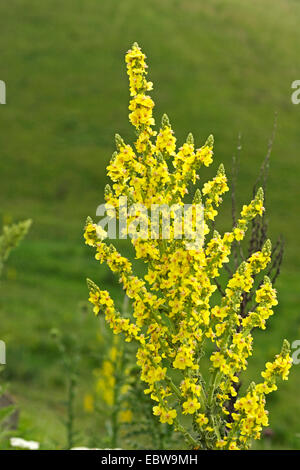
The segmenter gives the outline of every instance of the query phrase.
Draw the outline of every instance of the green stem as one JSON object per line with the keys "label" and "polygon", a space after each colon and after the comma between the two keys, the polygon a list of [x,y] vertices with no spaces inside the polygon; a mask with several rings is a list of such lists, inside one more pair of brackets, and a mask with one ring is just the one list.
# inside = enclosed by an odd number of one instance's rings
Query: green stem
{"label": "green stem", "polygon": [[182,425],[177,422],[179,421],[174,421],[176,422],[176,426],[179,432],[181,432],[184,436],[187,441],[194,447],[192,448],[198,448],[200,443],[196,441],[193,437]]}
{"label": "green stem", "polygon": [[216,388],[218,376],[219,375],[219,371],[216,369],[213,374],[210,388],[209,392],[208,401],[208,406],[211,407],[213,402],[214,393]]}
{"label": "green stem", "polygon": [[67,421],[66,425],[67,429],[67,449],[71,449],[73,447],[74,425],[74,410],[75,386],[75,382],[74,378],[71,377],[69,380],[68,387],[68,391],[67,412]]}
{"label": "green stem", "polygon": [[180,391],[176,386],[173,381],[169,376],[165,376],[165,379],[168,384],[175,394],[180,401],[182,400],[182,397]]}

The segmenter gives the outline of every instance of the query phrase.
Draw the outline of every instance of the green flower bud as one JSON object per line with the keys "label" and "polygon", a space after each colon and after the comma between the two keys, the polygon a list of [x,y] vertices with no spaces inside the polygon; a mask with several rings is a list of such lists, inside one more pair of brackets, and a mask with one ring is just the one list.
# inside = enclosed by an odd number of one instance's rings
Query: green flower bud
{"label": "green flower bud", "polygon": [[202,200],[201,193],[200,189],[197,189],[194,196],[193,203],[197,204],[201,203]]}
{"label": "green flower bud", "polygon": [[289,354],[290,354],[291,349],[290,348],[290,343],[285,339],[284,338],[282,347],[281,351],[281,355],[284,357],[285,357]]}
{"label": "green flower bud", "polygon": [[124,141],[119,134],[115,134],[115,140],[116,146],[118,150],[123,146],[125,145]]}
{"label": "green flower bud", "polygon": [[157,159],[159,163],[163,163],[164,161],[164,160],[163,156],[161,152],[158,152],[157,155]]}
{"label": "green flower bud", "polygon": [[255,199],[259,201],[263,201],[264,199],[264,192],[262,187],[260,187],[257,192],[255,198]]}
{"label": "green flower bud", "polygon": [[224,176],[225,174],[225,169],[223,164],[220,164],[218,169],[217,174],[219,176]]}
{"label": "green flower bud", "polygon": [[91,217],[89,215],[86,219],[85,226],[86,228],[89,224],[93,224],[93,221]]}
{"label": "green flower bud", "polygon": [[264,276],[264,284],[269,285],[271,285],[271,281],[269,277],[268,276]]}
{"label": "green flower bud", "polygon": [[238,270],[237,270],[239,274],[243,274],[246,270],[247,266],[247,262],[243,261],[238,268]]}
{"label": "green flower bud", "polygon": [[164,130],[165,127],[171,127],[170,124],[169,118],[168,118],[167,114],[163,114],[161,122],[161,126]]}
{"label": "green flower bud", "polygon": [[212,134],[210,134],[205,143],[205,146],[212,148],[213,148],[214,142],[214,138]]}
{"label": "green flower bud", "polygon": [[105,196],[110,196],[108,195],[112,194],[112,189],[110,185],[108,184],[106,184],[104,191]]}
{"label": "green flower bud", "polygon": [[88,278],[87,277],[86,283],[87,281],[87,286],[89,291],[94,292],[98,291],[99,289],[99,288],[93,281]]}
{"label": "green flower bud", "polygon": [[262,248],[262,252],[266,255],[271,255],[272,247],[272,245],[270,239],[267,239]]}
{"label": "green flower bud", "polygon": [[189,133],[186,140],[186,143],[192,145],[194,144],[194,138],[192,133]]}

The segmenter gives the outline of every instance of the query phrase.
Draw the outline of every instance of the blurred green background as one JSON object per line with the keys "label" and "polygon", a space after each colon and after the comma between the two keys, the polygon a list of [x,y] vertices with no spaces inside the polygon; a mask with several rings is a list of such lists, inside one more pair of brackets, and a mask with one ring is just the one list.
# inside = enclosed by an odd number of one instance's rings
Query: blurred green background
{"label": "blurred green background", "polygon": [[[147,2],[135,0],[12,0],[0,3],[0,35],[1,77],[7,84],[7,104],[0,107],[0,162],[1,214],[4,222],[32,217],[34,223],[28,237],[12,255],[1,286],[0,307],[1,322],[0,337],[7,342],[7,361],[6,374],[11,383],[11,389],[22,409],[22,418],[32,430],[32,437],[42,441],[59,440],[63,430],[60,420],[64,387],[55,347],[48,331],[54,327],[78,335],[78,341],[87,347],[95,338],[98,322],[90,313],[83,317],[79,304],[87,299],[86,276],[117,292],[118,285],[105,268],[100,268],[81,238],[86,215],[94,216],[97,205],[103,202],[103,187],[106,182],[105,167],[114,149],[114,134],[118,131],[127,142],[134,142],[134,133],[128,122],[128,87],[123,54],[136,40],[148,55],[149,77],[154,83],[155,116],[158,123],[163,112],[168,113],[179,143],[183,142],[188,132],[192,131],[199,146],[211,132],[215,137],[215,161],[212,169],[202,171],[202,182],[213,175],[222,161],[229,175],[238,134],[243,135],[238,194],[240,204],[249,201],[259,167],[266,153],[275,113],[278,112],[278,124],[272,156],[267,205],[271,234],[274,239],[281,233],[286,240],[286,252],[281,275],[277,285],[280,303],[267,331],[255,335],[256,352],[249,365],[249,371],[256,380],[264,363],[280,349],[282,336],[292,341],[300,338],[299,293],[299,247],[300,107],[291,103],[291,83],[299,78],[300,4],[295,0],[154,0]],[[259,445],[270,448],[300,448],[299,366],[295,366],[289,379],[269,401],[270,423],[274,436]],[[218,222],[219,230],[230,227],[230,194],[224,200],[223,215]],[[82,389],[88,388],[91,372],[88,359],[83,370]],[[86,425],[78,403],[80,421]]]}

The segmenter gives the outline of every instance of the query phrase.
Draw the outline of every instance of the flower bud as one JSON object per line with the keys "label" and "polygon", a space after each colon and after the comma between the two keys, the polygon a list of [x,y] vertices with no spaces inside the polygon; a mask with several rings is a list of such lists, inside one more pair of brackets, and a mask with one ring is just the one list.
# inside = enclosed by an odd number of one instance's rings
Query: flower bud
{"label": "flower bud", "polygon": [[115,140],[116,146],[118,150],[123,146],[125,145],[124,141],[119,134],[115,134]]}
{"label": "flower bud", "polygon": [[214,138],[212,134],[210,134],[205,143],[205,147],[206,146],[210,148],[213,148],[214,142]]}
{"label": "flower bud", "polygon": [[197,189],[194,196],[193,203],[198,204],[200,204],[202,200],[201,193],[200,189]]}
{"label": "flower bud", "polygon": [[281,355],[284,357],[285,357],[290,354],[291,349],[290,348],[290,343],[285,339],[284,339],[281,351]]}
{"label": "flower bud", "polygon": [[161,123],[162,128],[169,127],[171,127],[170,124],[169,118],[168,118],[167,114],[163,114],[162,118]]}
{"label": "flower bud", "polygon": [[194,143],[194,138],[192,133],[189,133],[186,140],[186,143],[189,144],[193,145]]}

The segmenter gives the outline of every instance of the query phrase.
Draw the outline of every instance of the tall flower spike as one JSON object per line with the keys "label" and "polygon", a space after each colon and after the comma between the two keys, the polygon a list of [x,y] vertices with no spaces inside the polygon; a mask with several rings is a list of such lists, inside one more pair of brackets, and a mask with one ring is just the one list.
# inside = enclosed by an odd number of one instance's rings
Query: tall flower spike
{"label": "tall flower spike", "polygon": [[[267,276],[256,290],[254,312],[241,312],[243,298],[254,290],[254,278],[267,266],[271,256],[271,242],[267,240],[261,250],[254,253],[232,274],[227,283],[221,273],[224,264],[229,262],[233,244],[243,242],[250,221],[263,214],[263,189],[259,189],[251,202],[243,207],[234,229],[221,235],[216,230],[209,239],[209,220],[214,221],[224,193],[229,190],[224,166],[220,165],[214,178],[205,183],[202,190],[195,188],[193,202],[199,204],[203,198],[204,223],[202,232],[205,243],[188,243],[196,216],[190,209],[185,212],[185,198],[192,184],[197,184],[200,169],[212,163],[214,139],[211,134],[202,146],[196,149],[191,133],[181,147],[176,150],[176,141],[168,116],[163,114],[160,130],[155,140],[153,112],[154,102],[148,94],[153,85],[147,81],[146,56],[135,42],[126,55],[126,62],[130,88],[129,119],[135,128],[138,137],[135,143],[136,152],[117,135],[116,140],[117,150],[107,168],[108,175],[114,184],[105,188],[105,201],[112,205],[121,222],[120,215],[125,218],[121,233],[126,238],[128,229],[135,252],[135,258],[143,260],[146,266],[146,273],[142,279],[135,274],[135,265],[104,241],[104,231],[89,218],[86,223],[84,236],[87,244],[94,247],[96,260],[107,265],[121,283],[126,294],[131,300],[132,312],[122,316],[107,292],[88,279],[89,297],[96,315],[101,314],[114,333],[122,333],[127,341],[134,341],[137,349],[136,357],[145,392],[155,403],[153,413],[163,423],[167,423],[182,435],[189,447],[208,449],[248,449],[252,439],[259,439],[263,427],[268,423],[265,407],[265,396],[275,390],[277,378],[287,379],[291,363],[288,342],[284,343],[281,351],[262,373],[264,382],[250,385],[245,396],[240,397],[239,376],[247,367],[247,360],[252,353],[252,329],[256,327],[265,328],[266,321],[273,313],[272,309],[277,303],[276,292]],[[154,206],[161,209],[156,218],[158,231],[149,226],[147,216]],[[202,367],[202,359],[208,339],[212,368]],[[127,198],[126,208],[118,210],[120,196]],[[221,301],[216,305],[218,297],[213,295],[218,286],[223,294]],[[179,232],[183,226],[188,228],[187,233]],[[141,230],[134,230],[138,221]],[[175,368],[171,378],[167,373]],[[132,211],[138,203],[138,212]],[[146,228],[141,228],[146,219]]]}
{"label": "tall flower spike", "polygon": [[129,120],[137,130],[138,134],[138,138],[135,144],[138,152],[144,153],[148,152],[153,153],[151,141],[151,137],[155,134],[151,128],[155,123],[152,112],[154,105],[153,99],[146,93],[152,89],[152,82],[148,82],[146,79],[147,71],[146,57],[136,42],[132,47],[127,53],[125,59],[127,66],[127,72],[129,76],[130,89],[130,93],[132,97],[129,104],[129,110],[131,111],[129,115]]}

